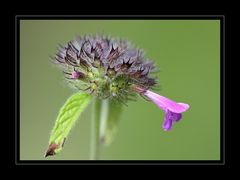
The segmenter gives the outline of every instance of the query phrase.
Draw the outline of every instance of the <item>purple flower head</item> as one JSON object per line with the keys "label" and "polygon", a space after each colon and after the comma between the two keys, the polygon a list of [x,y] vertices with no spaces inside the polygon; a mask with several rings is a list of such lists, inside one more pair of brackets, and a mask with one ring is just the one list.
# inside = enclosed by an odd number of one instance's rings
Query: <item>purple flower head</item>
{"label": "purple flower head", "polygon": [[162,126],[165,131],[171,130],[174,123],[174,122],[178,122],[182,117],[182,113],[188,110],[189,106],[188,104],[182,103],[177,103],[167,98],[155,93],[148,90],[146,90],[143,94],[147,97],[161,109],[166,113],[163,125]]}
{"label": "purple flower head", "polygon": [[151,74],[157,70],[152,61],[145,57],[143,51],[134,47],[130,42],[120,39],[116,39],[104,36],[94,36],[82,36],[70,41],[65,45],[59,47],[59,49],[53,58],[52,61],[63,70],[66,81],[73,87],[80,91],[90,94],[100,99],[109,99],[118,101],[126,104],[129,99],[134,99],[136,94],[136,93],[131,90],[132,85],[138,85],[150,88],[156,85],[156,80]]}

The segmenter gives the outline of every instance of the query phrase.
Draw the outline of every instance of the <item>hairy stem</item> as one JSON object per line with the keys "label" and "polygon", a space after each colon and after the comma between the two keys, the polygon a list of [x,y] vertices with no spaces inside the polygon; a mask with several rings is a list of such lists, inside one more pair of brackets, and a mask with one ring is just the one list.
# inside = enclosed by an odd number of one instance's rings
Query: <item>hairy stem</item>
{"label": "hairy stem", "polygon": [[99,152],[100,144],[99,137],[100,121],[99,123],[100,117],[101,101],[97,99],[95,99],[93,100],[92,109],[91,118],[90,141],[90,160],[98,160],[99,158]]}
{"label": "hairy stem", "polygon": [[91,142],[90,153],[90,160],[98,160],[100,157],[100,149],[101,141],[104,140],[100,138],[103,137],[104,137],[104,133],[106,129],[106,127],[109,105],[109,101],[107,100],[102,100],[94,99],[92,106],[91,125],[91,139],[90,144]]}
{"label": "hairy stem", "polygon": [[108,113],[109,109],[109,100],[105,99],[106,100],[102,100],[101,105],[100,123],[100,142],[103,143],[105,141],[104,136],[105,130],[106,132],[107,124],[107,118],[109,111]]}

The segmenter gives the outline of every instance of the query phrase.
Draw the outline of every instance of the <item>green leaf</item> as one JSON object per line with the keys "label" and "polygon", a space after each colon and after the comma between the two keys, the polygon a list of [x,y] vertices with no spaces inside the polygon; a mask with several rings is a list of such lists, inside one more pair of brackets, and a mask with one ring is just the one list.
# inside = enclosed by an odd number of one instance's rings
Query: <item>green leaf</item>
{"label": "green leaf", "polygon": [[80,93],[78,92],[70,97],[60,110],[58,115],[53,129],[50,138],[49,142],[49,146],[45,156],[53,155],[60,152],[64,144],[64,142],[66,138],[73,126],[76,121],[87,106],[92,98],[93,97],[89,95],[84,93]]}
{"label": "green leaf", "polygon": [[120,117],[122,110],[122,104],[116,101],[110,100],[103,100],[101,105],[100,122],[100,139],[101,143],[105,145],[109,145],[113,140],[115,136],[118,129],[118,125],[119,123]]}

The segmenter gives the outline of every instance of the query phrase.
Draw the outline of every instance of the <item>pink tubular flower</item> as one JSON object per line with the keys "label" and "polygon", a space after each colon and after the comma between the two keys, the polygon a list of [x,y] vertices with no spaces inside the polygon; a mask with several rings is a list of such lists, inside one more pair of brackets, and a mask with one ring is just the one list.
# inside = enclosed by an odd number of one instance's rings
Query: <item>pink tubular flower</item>
{"label": "pink tubular flower", "polygon": [[182,117],[182,113],[188,110],[189,106],[188,104],[182,103],[177,103],[167,98],[155,93],[148,90],[146,90],[143,94],[147,97],[161,109],[166,113],[163,125],[162,124],[162,128],[166,131],[171,130],[174,123],[174,122],[178,122]]}

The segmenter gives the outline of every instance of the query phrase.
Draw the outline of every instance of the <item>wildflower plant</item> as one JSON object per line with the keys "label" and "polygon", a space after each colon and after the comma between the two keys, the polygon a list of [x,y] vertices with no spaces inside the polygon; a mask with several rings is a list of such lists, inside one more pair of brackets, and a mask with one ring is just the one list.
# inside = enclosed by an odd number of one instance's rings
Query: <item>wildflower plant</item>
{"label": "wildflower plant", "polygon": [[61,68],[64,74],[66,82],[71,86],[77,90],[77,93],[73,94],[66,102],[60,110],[50,137],[48,149],[45,156],[54,155],[61,151],[67,136],[76,121],[92,100],[93,108],[92,117],[90,159],[98,159],[99,145],[102,144],[106,145],[110,144],[117,130],[117,126],[119,121],[122,110],[122,106],[127,104],[128,100],[135,100],[138,95],[154,103],[165,112],[165,118],[162,126],[165,131],[171,130],[174,123],[179,121],[182,117],[182,113],[189,108],[189,104],[177,103],[167,98],[150,91],[159,84],[153,74],[157,70],[152,61],[145,58],[142,51],[133,47],[128,41],[114,39],[103,36],[85,36],[79,37],[63,46],[61,46],[52,61]]}

